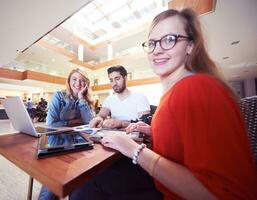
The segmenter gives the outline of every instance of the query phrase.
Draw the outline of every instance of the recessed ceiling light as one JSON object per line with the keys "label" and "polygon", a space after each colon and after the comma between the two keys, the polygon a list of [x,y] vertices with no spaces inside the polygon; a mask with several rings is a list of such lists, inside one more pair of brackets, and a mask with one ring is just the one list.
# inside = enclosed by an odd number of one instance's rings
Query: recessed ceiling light
{"label": "recessed ceiling light", "polygon": [[229,57],[227,56],[221,58],[224,60],[229,59]]}
{"label": "recessed ceiling light", "polygon": [[54,62],[56,61],[55,58],[52,58],[51,61]]}
{"label": "recessed ceiling light", "polygon": [[115,22],[112,22],[112,26],[115,28],[120,28],[121,26],[117,21],[113,21]]}
{"label": "recessed ceiling light", "polygon": [[233,78],[240,78],[240,75],[235,75],[233,76],[231,77]]}
{"label": "recessed ceiling light", "polygon": [[238,44],[240,41],[238,40],[239,41],[234,41],[230,44],[233,45]]}
{"label": "recessed ceiling light", "polygon": [[136,10],[137,11],[133,11],[133,13],[137,19],[140,19],[141,17],[140,13]]}

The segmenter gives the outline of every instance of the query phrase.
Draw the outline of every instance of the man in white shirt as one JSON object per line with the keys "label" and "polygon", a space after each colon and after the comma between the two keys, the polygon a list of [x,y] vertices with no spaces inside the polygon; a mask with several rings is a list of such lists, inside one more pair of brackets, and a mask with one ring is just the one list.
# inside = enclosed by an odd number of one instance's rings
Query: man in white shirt
{"label": "man in white shirt", "polygon": [[[108,68],[107,72],[113,90],[114,90],[115,94],[110,96],[105,100],[101,109],[98,115],[90,122],[90,126],[93,127],[118,128],[123,128],[127,127],[130,122],[137,120],[144,115],[150,113],[150,106],[148,101],[146,97],[142,94],[132,92],[126,87],[127,77],[127,72],[124,67],[119,65],[120,66],[115,66]],[[107,118],[109,116],[112,118]]]}

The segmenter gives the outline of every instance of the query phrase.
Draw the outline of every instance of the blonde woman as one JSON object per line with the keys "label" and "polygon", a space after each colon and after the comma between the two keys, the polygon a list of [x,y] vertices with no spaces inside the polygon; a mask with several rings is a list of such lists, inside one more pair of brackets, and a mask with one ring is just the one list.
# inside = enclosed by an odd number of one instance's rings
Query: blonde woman
{"label": "blonde woman", "polygon": [[90,82],[85,73],[79,69],[73,69],[70,73],[67,79],[66,84],[66,92],[59,91],[55,93],[49,106],[46,122],[46,124],[52,126],[56,127],[63,126],[72,126],[82,124],[88,124],[93,117],[92,106],[93,101],[90,100],[90,96],[88,91],[89,85],[90,87]]}
{"label": "blonde woman", "polygon": [[[77,68],[72,70],[69,75],[66,82],[66,92],[59,91],[55,93],[49,106],[46,122],[46,124],[54,127],[67,126],[74,126],[82,124],[88,124],[90,120],[92,120],[93,116],[92,107],[93,101],[90,100],[90,96],[88,90],[90,84],[89,80],[84,72]],[[39,200],[43,200],[58,199],[58,197],[53,194],[48,188],[42,186],[38,199]]]}

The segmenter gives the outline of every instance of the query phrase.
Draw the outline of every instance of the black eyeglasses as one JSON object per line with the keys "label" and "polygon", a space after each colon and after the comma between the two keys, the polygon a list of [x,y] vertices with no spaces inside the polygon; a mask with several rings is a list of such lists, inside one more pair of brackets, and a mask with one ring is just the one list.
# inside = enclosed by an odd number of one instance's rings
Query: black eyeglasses
{"label": "black eyeglasses", "polygon": [[179,38],[187,39],[188,40],[193,40],[190,37],[177,34],[169,34],[164,36],[159,40],[151,40],[147,41],[142,44],[143,48],[146,53],[151,53],[155,50],[156,46],[156,45],[159,41],[160,47],[164,50],[169,50],[173,48],[176,44],[177,43]]}

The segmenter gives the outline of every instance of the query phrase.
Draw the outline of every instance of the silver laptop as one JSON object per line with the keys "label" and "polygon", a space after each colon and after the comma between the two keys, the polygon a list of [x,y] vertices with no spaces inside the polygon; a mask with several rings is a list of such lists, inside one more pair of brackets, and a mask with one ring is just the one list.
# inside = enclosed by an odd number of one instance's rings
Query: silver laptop
{"label": "silver laptop", "polygon": [[33,123],[29,115],[23,102],[20,97],[12,97],[3,100],[3,107],[4,107],[9,119],[13,125],[14,129],[22,133],[28,134],[36,137],[40,137],[42,134],[58,132],[58,130],[57,129],[42,127],[34,127]]}

